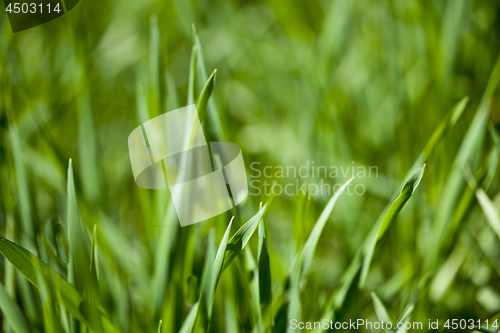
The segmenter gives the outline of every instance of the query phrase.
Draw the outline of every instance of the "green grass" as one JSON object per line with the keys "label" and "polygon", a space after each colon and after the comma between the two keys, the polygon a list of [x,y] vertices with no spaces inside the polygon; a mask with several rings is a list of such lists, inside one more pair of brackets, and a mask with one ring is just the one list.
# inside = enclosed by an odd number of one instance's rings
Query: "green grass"
{"label": "green grass", "polygon": [[[498,85],[500,78],[500,46],[499,3],[487,0],[410,1],[333,1],[298,2],[158,2],[82,1],[66,15],[41,26],[13,35],[5,13],[0,13],[0,243],[0,311],[2,332],[133,332],[291,332],[289,319],[302,321],[395,320],[404,322],[421,321],[426,332],[428,320],[467,319],[500,320],[500,183],[498,174],[500,155]],[[181,228],[168,190],[157,191],[138,188],[133,181],[126,140],[132,129],[161,113],[195,103],[208,141],[236,142],[242,149],[249,183],[254,179],[250,164],[259,161],[261,166],[300,166],[312,161],[318,166],[377,166],[378,177],[323,179],[331,185],[364,185],[366,190],[362,197],[339,192],[328,195],[253,195],[232,210],[204,222]],[[282,185],[293,180],[274,177],[259,179]],[[321,184],[316,176],[299,184]]]}

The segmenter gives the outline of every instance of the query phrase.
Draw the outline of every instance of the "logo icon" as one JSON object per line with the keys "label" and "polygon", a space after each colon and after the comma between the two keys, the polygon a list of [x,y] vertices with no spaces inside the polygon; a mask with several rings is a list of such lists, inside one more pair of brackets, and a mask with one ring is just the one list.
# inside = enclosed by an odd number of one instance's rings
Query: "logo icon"
{"label": "logo icon", "polygon": [[211,142],[207,145],[195,105],[191,105],[165,113],[146,122],[132,131],[128,139],[129,153],[135,182],[139,187],[149,189],[170,189],[174,205],[178,215],[181,226],[197,223],[220,214],[232,208],[231,195],[235,205],[242,202],[248,194],[248,188],[243,158],[239,146],[233,143],[219,142]]}

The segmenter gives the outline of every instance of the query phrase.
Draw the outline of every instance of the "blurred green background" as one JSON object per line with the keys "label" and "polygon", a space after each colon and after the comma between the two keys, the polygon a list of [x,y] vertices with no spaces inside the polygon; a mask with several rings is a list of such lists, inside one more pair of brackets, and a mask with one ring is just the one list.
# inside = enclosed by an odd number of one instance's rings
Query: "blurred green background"
{"label": "blurred green background", "polygon": [[[304,245],[330,197],[325,195],[276,196],[271,202],[261,227],[220,278],[210,315],[197,314],[192,332],[286,332],[290,318],[305,321],[364,319],[376,321],[384,316],[379,299],[393,322],[406,310],[411,321],[426,321],[452,318],[494,321],[500,309],[500,185],[498,177],[500,106],[496,91],[500,68],[495,67],[500,48],[500,2],[494,0],[400,1],[185,1],[82,1],[72,11],[49,23],[13,34],[4,10],[0,15],[0,235],[28,249],[65,277],[122,332],[156,332],[161,319],[163,332],[191,331],[188,313],[193,313],[215,255],[232,215],[236,215],[230,235],[257,213],[266,196],[251,196],[234,211],[192,226],[180,228],[167,191],[144,190],[134,184],[126,139],[133,129],[156,115],[187,105],[195,24],[199,36],[193,97],[197,101],[210,73],[217,68],[215,85],[203,126],[208,141],[232,141],[241,147],[249,176],[251,163],[259,162],[261,166],[304,166],[308,160],[324,166],[377,166],[378,177],[354,179],[367,188],[363,196],[341,196],[321,232],[312,261],[294,283],[296,262],[301,262]],[[59,300],[58,287],[36,289],[5,260],[1,267],[0,305],[4,332],[87,332],[86,325],[74,320]],[[377,237],[380,222],[408,176],[425,162],[426,166],[422,182],[395,220]],[[73,165],[76,199],[70,196],[73,180],[66,175],[70,157]],[[71,215],[76,221],[78,238],[72,238]],[[369,244],[375,235],[375,250],[370,263]],[[343,183],[348,179],[325,179],[330,184]],[[78,204],[80,218],[68,212]],[[261,256],[268,249],[269,265]],[[318,183],[318,177],[300,181]]]}

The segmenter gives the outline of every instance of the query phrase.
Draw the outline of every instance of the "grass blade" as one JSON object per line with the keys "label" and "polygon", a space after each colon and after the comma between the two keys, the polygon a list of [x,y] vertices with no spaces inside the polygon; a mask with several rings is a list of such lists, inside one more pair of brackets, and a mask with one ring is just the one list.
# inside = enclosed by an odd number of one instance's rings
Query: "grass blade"
{"label": "grass blade", "polygon": [[481,207],[490,225],[500,239],[500,219],[499,214],[493,203],[487,195],[482,189],[476,189],[476,196]]}
{"label": "grass blade", "polygon": [[159,323],[157,333],[161,333],[162,329],[162,320],[160,320]]}
{"label": "grass blade", "polygon": [[[330,215],[338,199],[354,178],[354,176],[341,186],[334,194],[326,206],[315,224],[312,231],[303,247],[299,253],[294,259],[290,272],[290,288],[289,292],[290,296],[287,316],[289,320],[294,319],[300,320],[302,312],[300,294],[304,280],[311,265],[319,238]],[[292,332],[291,328],[287,327],[287,332]]]}
{"label": "grass blade", "polygon": [[[382,302],[376,294],[377,293],[373,292],[371,294],[376,314],[380,321],[389,322],[393,323],[392,322],[385,307]],[[392,330],[386,329],[385,330],[387,333],[392,332]]]}
{"label": "grass blade", "polygon": [[190,64],[189,71],[188,92],[187,101],[187,105],[191,105],[195,103],[195,96],[194,98],[195,91],[196,69],[197,53],[197,49],[195,44],[192,49]]}
{"label": "grass blade", "polygon": [[227,228],[216,255],[212,268],[212,273],[210,278],[209,283],[206,284],[206,288],[202,291],[206,297],[206,307],[208,318],[211,318],[212,312],[212,308],[214,300],[214,296],[220,277],[226,253],[226,249],[228,244],[230,232],[234,217],[233,217],[230,222]]}
{"label": "grass blade", "polygon": [[303,278],[307,272],[311,265],[316,248],[321,234],[328,219],[329,218],[338,199],[354,178],[354,177],[350,179],[339,188],[328,202],[317,221],[302,250],[302,254],[299,258],[299,268],[301,272],[300,274]]}
{"label": "grass blade", "polygon": [[204,87],[198,101],[197,106],[197,111],[199,116],[200,122],[201,123],[203,123],[207,109],[207,105],[210,97],[211,97],[214,87],[215,83],[215,79],[217,70],[215,69],[209,78]]}
{"label": "grass blade", "polygon": [[363,261],[361,275],[358,287],[363,288],[366,280],[375,248],[378,241],[382,237],[389,226],[395,219],[401,210],[417,188],[423,176],[425,165],[424,165],[413,173],[406,182],[401,191],[400,194],[392,204],[386,214],[379,227],[378,231],[372,238],[368,246],[365,257]]}
{"label": "grass blade", "polygon": [[[216,137],[217,141],[227,141],[225,133],[221,124],[220,117],[215,103],[213,99],[208,102],[208,116],[210,119],[210,127],[212,128],[212,132]],[[208,81],[208,77],[205,65],[205,62],[203,54],[202,46],[194,24],[193,24],[192,28],[193,32],[194,40],[197,50],[197,63],[199,67],[199,86],[202,87],[204,83]]]}
{"label": "grass blade", "polygon": [[76,289],[90,301],[94,303],[99,301],[98,289],[95,283],[96,281],[91,276],[90,272],[91,262],[90,255],[91,249],[87,231],[80,220],[76,199],[72,162],[70,158],[68,169],[67,200],[67,220],[68,228],[69,250],[68,277],[68,281],[74,285]]}
{"label": "grass blade", "polygon": [[180,330],[179,329],[179,333],[190,333],[193,329],[196,318],[197,318],[199,306],[200,302],[197,302],[191,309],[182,326]]}
{"label": "grass blade", "polygon": [[227,252],[226,257],[224,263],[223,270],[225,270],[239,253],[246,245],[253,234],[257,228],[263,217],[267,211],[273,198],[272,191],[270,196],[269,196],[265,205],[260,209],[258,213],[245,223],[233,236],[230,240],[227,246]]}

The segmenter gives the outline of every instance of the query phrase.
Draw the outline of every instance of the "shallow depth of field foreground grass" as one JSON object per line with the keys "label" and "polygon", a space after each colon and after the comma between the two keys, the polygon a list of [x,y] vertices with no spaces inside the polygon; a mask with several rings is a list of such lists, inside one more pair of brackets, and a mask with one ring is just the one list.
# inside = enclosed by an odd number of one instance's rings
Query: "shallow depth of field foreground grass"
{"label": "shallow depth of field foreground grass", "polygon": [[[447,319],[462,319],[491,324],[500,319],[500,181],[500,106],[498,97],[500,74],[500,3],[492,0],[418,1],[414,0],[252,1],[82,1],[67,14],[42,26],[13,34],[3,8],[0,12],[0,249],[0,310],[2,332],[294,332],[289,321],[305,322],[353,320],[423,322],[423,331],[430,331],[427,322],[439,320],[441,332]],[[135,186],[126,143],[130,131],[157,115],[197,102],[207,141],[235,142],[242,150],[251,192],[245,202],[228,212],[204,222],[181,228],[168,190],[147,190]],[[309,165],[314,174],[283,177],[277,172]],[[372,170],[371,176],[349,172],[333,174],[331,170]],[[347,190],[326,193],[324,184]],[[264,180],[269,193],[273,182],[275,195],[264,193]]]}

